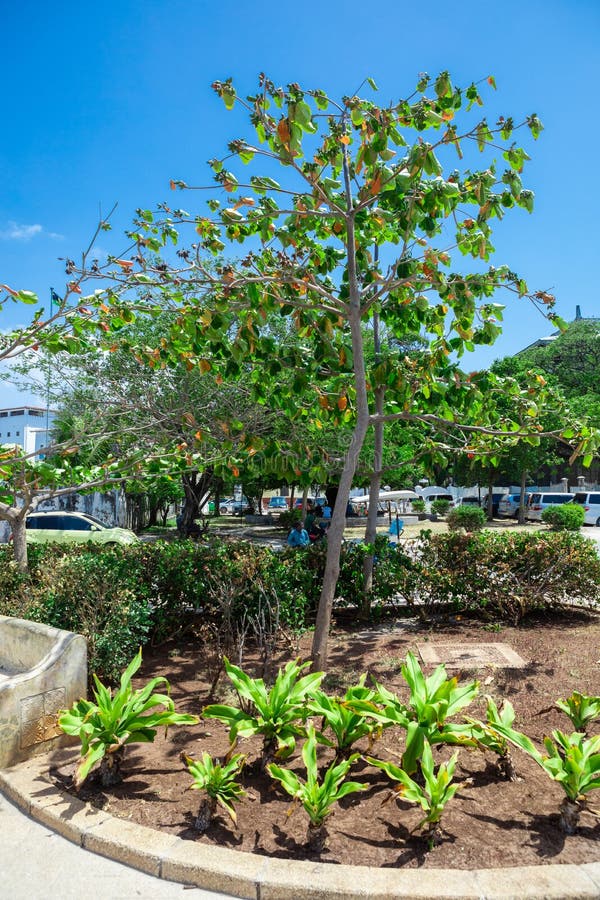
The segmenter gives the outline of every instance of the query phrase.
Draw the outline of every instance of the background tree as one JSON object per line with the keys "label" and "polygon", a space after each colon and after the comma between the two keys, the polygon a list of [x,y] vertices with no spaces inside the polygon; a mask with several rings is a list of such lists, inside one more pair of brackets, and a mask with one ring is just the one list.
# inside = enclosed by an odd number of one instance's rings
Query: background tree
{"label": "background tree", "polygon": [[[177,319],[159,347],[139,355],[158,365],[178,358],[211,371],[217,380],[243,375],[257,401],[293,412],[301,398],[313,397],[313,420],[353,426],[340,476],[338,497],[329,532],[326,567],[312,652],[316,668],[325,666],[329,625],[338,574],[346,504],[368,429],[380,422],[417,421],[443,430],[454,444],[468,451],[474,435],[485,434],[506,445],[520,439],[519,413],[530,401],[511,386],[516,413],[496,415],[490,407],[503,390],[499,380],[487,374],[463,375],[454,360],[477,345],[491,343],[500,331],[501,307],[491,299],[500,286],[548,311],[554,299],[543,291],[530,295],[526,283],[506,266],[491,267],[491,223],[518,206],[531,212],[534,195],[522,185],[521,174],[528,155],[513,139],[523,126],[536,138],[542,126],[535,114],[518,124],[509,116],[492,125],[468,114],[482,105],[479,85],[455,88],[446,71],[433,80],[423,75],[411,96],[383,107],[355,94],[337,102],[320,90],[304,92],[296,83],[280,89],[262,75],[257,94],[241,98],[230,80],[213,85],[229,110],[239,104],[249,115],[254,137],[230,142],[228,157],[211,161],[221,197],[210,198],[195,217],[163,205],[156,214],[143,209],[130,236],[137,248],[129,263],[113,269],[105,306],[126,303],[127,295],[143,281],[180,308]],[[375,314],[398,341],[419,332],[426,346],[416,359],[405,360],[393,351],[372,368],[366,364],[364,326]],[[203,253],[222,254],[226,242],[251,245],[244,258],[215,268],[205,265]],[[199,240],[179,250],[176,261],[165,251],[159,265],[155,255],[189,223]],[[268,322],[282,316],[290,320],[300,340],[288,345],[275,342]],[[473,260],[470,272],[451,268],[451,249]],[[483,168],[471,168],[475,150],[485,155]],[[265,163],[257,174],[246,175],[245,164]],[[385,386],[385,407],[378,410],[374,397]],[[279,391],[282,369],[295,372]],[[500,154],[504,162],[501,172],[493,159]],[[462,112],[468,120],[462,129],[457,122]],[[464,158],[462,174],[453,166]],[[286,183],[275,181],[278,167]],[[188,186],[179,180],[172,188]]]}

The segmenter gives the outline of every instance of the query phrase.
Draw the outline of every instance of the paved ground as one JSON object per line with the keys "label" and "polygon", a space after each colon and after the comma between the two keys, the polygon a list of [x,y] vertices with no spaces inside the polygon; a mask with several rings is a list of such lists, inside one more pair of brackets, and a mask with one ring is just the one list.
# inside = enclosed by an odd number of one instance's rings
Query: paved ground
{"label": "paved ground", "polygon": [[163,900],[228,900],[228,896],[161,880],[78,847],[22,813],[0,793],[0,897],[4,900],[75,900],[90,896],[97,900],[132,900],[139,897]]}

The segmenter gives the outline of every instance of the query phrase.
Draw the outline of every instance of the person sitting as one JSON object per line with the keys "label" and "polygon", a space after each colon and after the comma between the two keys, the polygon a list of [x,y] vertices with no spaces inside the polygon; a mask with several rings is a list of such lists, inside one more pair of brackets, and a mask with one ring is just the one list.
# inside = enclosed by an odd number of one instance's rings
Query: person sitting
{"label": "person sitting", "polygon": [[326,533],[326,529],[317,520],[315,513],[311,511],[306,517],[304,526],[309,536],[310,542],[314,544],[322,539]]}
{"label": "person sitting", "polygon": [[308,546],[310,543],[309,533],[305,530],[303,521],[299,521],[294,526],[290,532],[287,539],[288,546],[293,547],[301,547]]}
{"label": "person sitting", "polygon": [[328,519],[330,519],[332,515],[332,510],[329,504],[327,503],[323,509],[323,518]]}
{"label": "person sitting", "polygon": [[314,511],[310,509],[306,516],[304,526],[309,535],[314,531],[316,524],[316,515]]}

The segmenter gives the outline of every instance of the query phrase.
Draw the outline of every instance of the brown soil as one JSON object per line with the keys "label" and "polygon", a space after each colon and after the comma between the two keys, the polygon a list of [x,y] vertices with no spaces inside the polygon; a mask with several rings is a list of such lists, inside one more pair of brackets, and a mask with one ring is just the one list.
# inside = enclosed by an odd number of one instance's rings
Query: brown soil
{"label": "brown soil", "polygon": [[[104,792],[91,776],[81,792],[82,798],[115,814],[191,841],[211,843],[241,851],[276,856],[385,867],[448,867],[461,869],[555,863],[580,863],[600,860],[600,821],[590,810],[583,813],[578,834],[566,837],[558,827],[558,809],[565,794],[526,754],[514,750],[518,782],[499,781],[493,770],[493,760],[479,752],[461,751],[455,777],[462,785],[443,816],[443,842],[429,853],[419,831],[420,809],[389,797],[390,782],[383,773],[359,760],[350,777],[369,784],[367,792],[346,796],[327,823],[329,841],[322,854],[311,854],[306,845],[307,818],[301,807],[292,808],[286,794],[255,765],[260,748],[258,741],[245,741],[240,749],[249,754],[243,780],[248,796],[239,804],[237,829],[221,810],[203,837],[192,829],[202,796],[189,788],[191,779],[180,757],[182,751],[196,758],[205,750],[223,757],[228,747],[226,727],[213,720],[159,734],[155,743],[127,747],[123,784]],[[405,698],[408,694],[399,669],[406,652],[423,642],[506,642],[528,662],[525,669],[486,668],[460,674],[462,678],[477,677],[481,683],[480,696],[467,712],[483,719],[485,694],[510,699],[517,713],[516,725],[537,743],[554,728],[572,731],[568,718],[553,706],[555,699],[567,697],[575,689],[592,695],[600,692],[600,617],[575,611],[550,620],[537,620],[518,628],[504,627],[497,631],[480,623],[454,619],[433,626],[406,619],[357,632],[338,625],[332,634],[329,673],[324,686],[331,692],[341,692],[365,671]],[[206,702],[236,702],[228,681],[222,674],[210,696],[210,683],[214,675],[204,661],[200,642],[189,641],[146,652],[142,676],[168,675],[178,710],[198,713]],[[402,747],[399,735],[386,731],[372,754],[398,762]],[[62,786],[69,788],[71,771],[57,766],[52,773]],[[299,641],[299,655],[309,655],[310,634]],[[243,667],[256,673],[257,660],[248,652]],[[434,748],[437,762],[450,756],[448,748]],[[297,751],[290,764],[300,772],[302,764]],[[331,761],[332,751],[320,749],[323,764]],[[292,649],[278,659],[282,662],[294,656]],[[598,733],[600,726],[597,722],[590,732]]]}

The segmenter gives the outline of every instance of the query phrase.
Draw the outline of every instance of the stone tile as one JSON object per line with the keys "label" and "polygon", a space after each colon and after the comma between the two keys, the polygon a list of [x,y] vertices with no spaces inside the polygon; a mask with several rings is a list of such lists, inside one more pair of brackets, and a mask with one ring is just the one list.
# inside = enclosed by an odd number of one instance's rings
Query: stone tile
{"label": "stone tile", "polygon": [[92,807],[75,797],[54,789],[32,798],[30,813],[33,818],[74,843],[81,845],[83,841],[83,836],[89,829],[97,827],[103,822],[112,818],[109,813]]}
{"label": "stone tile", "polygon": [[37,788],[47,787],[47,783],[43,782],[39,774],[39,766],[34,761],[0,770],[0,790],[29,815],[31,804],[31,792]]}
{"label": "stone tile", "polygon": [[[163,857],[161,871],[162,878],[194,885],[210,891],[221,891],[248,900],[254,900],[259,896],[263,898],[263,874],[270,862],[266,857],[240,852],[197,842],[178,840]],[[258,895],[257,886],[261,882],[261,893]],[[291,894],[286,899],[291,900]]]}
{"label": "stone tile", "polygon": [[153,829],[111,816],[86,830],[83,834],[82,846],[86,849],[130,866],[158,877],[160,875],[162,859],[179,839],[175,835],[161,833]]}
{"label": "stone tile", "polygon": [[417,649],[423,663],[434,665],[444,664],[448,668],[465,668],[470,669],[488,666],[503,668],[523,668],[528,664],[506,643],[495,642],[471,644],[456,642],[448,643],[424,644],[418,645]]}
{"label": "stone tile", "polygon": [[600,895],[598,886],[586,871],[587,866],[567,865],[559,865],[520,867],[501,869],[479,870],[475,873],[482,897],[498,900],[564,900],[569,897],[578,900],[597,900]]}
{"label": "stone tile", "polygon": [[308,862],[295,862],[271,859],[260,886],[260,900],[353,900],[391,900],[395,898],[404,898],[412,900],[438,900],[442,897],[457,900],[480,900],[481,895],[474,879],[474,873],[432,869],[428,870],[408,870],[378,869],[356,866],[331,866]]}
{"label": "stone tile", "polygon": [[592,881],[596,887],[598,897],[600,897],[600,863],[590,863],[579,867]]}

